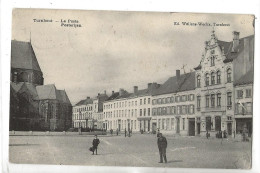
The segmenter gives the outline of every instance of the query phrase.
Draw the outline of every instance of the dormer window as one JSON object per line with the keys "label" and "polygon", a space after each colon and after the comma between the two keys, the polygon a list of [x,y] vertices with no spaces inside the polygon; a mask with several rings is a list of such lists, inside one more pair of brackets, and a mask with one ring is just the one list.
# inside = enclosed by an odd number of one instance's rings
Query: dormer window
{"label": "dormer window", "polygon": [[200,87],[201,85],[201,78],[199,74],[197,77],[197,87]]}

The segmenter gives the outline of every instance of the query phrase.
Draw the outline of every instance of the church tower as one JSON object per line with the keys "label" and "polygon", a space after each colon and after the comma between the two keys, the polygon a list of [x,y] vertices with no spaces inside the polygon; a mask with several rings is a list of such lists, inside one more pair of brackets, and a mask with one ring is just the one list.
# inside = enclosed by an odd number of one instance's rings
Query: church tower
{"label": "church tower", "polygon": [[26,82],[31,83],[37,85],[43,85],[44,81],[43,74],[36,58],[35,53],[31,44],[31,42],[24,42],[20,41],[12,40],[11,45],[11,81],[16,83],[19,82]]}

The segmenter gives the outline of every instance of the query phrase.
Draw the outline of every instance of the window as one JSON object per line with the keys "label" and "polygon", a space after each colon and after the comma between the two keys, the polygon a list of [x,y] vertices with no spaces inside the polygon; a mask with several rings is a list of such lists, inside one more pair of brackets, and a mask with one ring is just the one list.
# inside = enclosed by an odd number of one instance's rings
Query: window
{"label": "window", "polygon": [[177,113],[178,115],[181,114],[181,107],[179,106],[177,106]]}
{"label": "window", "polygon": [[171,97],[170,99],[170,103],[173,103],[174,101],[174,97]]}
{"label": "window", "polygon": [[185,130],[185,118],[182,119],[183,123],[183,130]]}
{"label": "window", "polygon": [[213,71],[211,74],[211,85],[214,85],[215,83],[215,73]]}
{"label": "window", "polygon": [[209,74],[206,74],[205,82],[206,86],[209,86]]}
{"label": "window", "polygon": [[176,107],[174,106],[172,106],[172,113],[175,114],[176,114]]}
{"label": "window", "polygon": [[134,129],[136,129],[136,120],[134,120]]}
{"label": "window", "polygon": [[157,104],[161,104],[161,99],[159,99],[161,98],[157,99]]}
{"label": "window", "polygon": [[157,113],[157,109],[155,108],[152,109],[152,114],[155,116]]}
{"label": "window", "polygon": [[150,98],[148,98],[148,104],[150,104]]}
{"label": "window", "polygon": [[197,96],[197,109],[199,112],[201,105],[201,96]]}
{"label": "window", "polygon": [[154,98],[152,101],[153,106],[154,105],[156,104],[156,100]]}
{"label": "window", "polygon": [[148,116],[150,116],[150,108],[148,108]]}
{"label": "window", "polygon": [[166,103],[170,103],[171,98],[169,96],[166,101]]}
{"label": "window", "polygon": [[232,107],[232,94],[233,93],[229,92],[227,94],[227,105],[228,107]]}
{"label": "window", "polygon": [[158,127],[160,130],[161,120],[161,119],[158,119]]}
{"label": "window", "polygon": [[174,118],[171,118],[171,129],[174,129]]}
{"label": "window", "polygon": [[243,90],[237,90],[237,98],[243,98]]}
{"label": "window", "polygon": [[211,117],[206,117],[206,130],[209,131],[211,130]]}
{"label": "window", "polygon": [[197,77],[197,87],[201,87],[201,76],[199,74]]}
{"label": "window", "polygon": [[166,115],[166,107],[163,107],[162,110],[162,115]]}
{"label": "window", "polygon": [[142,105],[142,99],[140,99],[140,105]]}
{"label": "window", "polygon": [[221,107],[221,94],[219,92],[217,95],[217,107]]}
{"label": "window", "polygon": [[181,96],[181,101],[183,102],[187,100],[187,99],[186,95],[182,95],[184,96]]}
{"label": "window", "polygon": [[166,130],[169,130],[170,125],[169,127],[170,121],[170,119],[168,117],[166,120]]}
{"label": "window", "polygon": [[146,104],[146,98],[144,98],[144,104]]}
{"label": "window", "polygon": [[220,84],[221,82],[221,75],[220,71],[217,71],[217,84]]}
{"label": "window", "polygon": [[191,94],[190,97],[190,101],[193,101],[194,99],[194,94]]}
{"label": "window", "polygon": [[135,101],[135,106],[137,106],[137,101]]}
{"label": "window", "polygon": [[163,98],[161,100],[162,104],[165,104],[165,100],[167,99]]}
{"label": "window", "polygon": [[186,105],[183,105],[182,108],[182,114],[186,114]]}
{"label": "window", "polygon": [[251,114],[252,112],[252,104],[253,103],[250,102],[246,103],[246,112],[247,114]]}
{"label": "window", "polygon": [[142,116],[142,109],[140,109],[140,116]]}
{"label": "window", "polygon": [[146,109],[144,107],[144,116],[146,116]]}
{"label": "window", "polygon": [[227,82],[230,83],[231,81],[231,71],[230,67],[227,71]]}
{"label": "window", "polygon": [[213,93],[211,96],[211,107],[215,107],[215,95]]}
{"label": "window", "polygon": [[209,105],[209,95],[206,95],[206,106],[208,109]]}
{"label": "window", "polygon": [[157,108],[157,115],[161,115],[161,108]]}
{"label": "window", "polygon": [[194,113],[194,105],[190,105],[189,108],[189,113],[192,114]]}
{"label": "window", "polygon": [[162,119],[162,129],[165,129],[165,119]]}
{"label": "window", "polygon": [[252,94],[251,89],[246,89],[246,96],[247,98],[252,97]]}
{"label": "window", "polygon": [[166,112],[167,115],[170,115],[172,112],[171,107],[168,106]]}
{"label": "window", "polygon": [[175,98],[177,103],[178,102],[180,101],[180,96],[176,96]]}
{"label": "window", "polygon": [[211,59],[211,66],[215,66],[215,56],[212,56]]}

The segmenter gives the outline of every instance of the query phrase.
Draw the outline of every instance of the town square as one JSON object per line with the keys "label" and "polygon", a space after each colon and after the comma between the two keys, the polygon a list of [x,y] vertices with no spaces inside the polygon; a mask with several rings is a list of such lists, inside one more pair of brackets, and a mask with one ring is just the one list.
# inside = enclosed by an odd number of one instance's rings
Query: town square
{"label": "town square", "polygon": [[[252,165],[254,74],[254,46],[255,42],[254,27],[254,15],[204,14],[102,11],[72,11],[25,9],[14,9],[13,14],[13,32],[11,44],[9,143],[9,162],[17,164],[41,164],[64,165],[145,167],[194,168],[251,169]],[[189,19],[189,24],[172,25],[174,21],[179,21]],[[205,25],[192,25],[199,22],[202,17],[206,20]],[[31,14],[38,14],[38,19],[47,22],[38,22]],[[80,27],[69,27],[70,23],[80,25]],[[241,25],[240,20],[245,20],[247,25]],[[62,27],[68,21],[68,26]]]}

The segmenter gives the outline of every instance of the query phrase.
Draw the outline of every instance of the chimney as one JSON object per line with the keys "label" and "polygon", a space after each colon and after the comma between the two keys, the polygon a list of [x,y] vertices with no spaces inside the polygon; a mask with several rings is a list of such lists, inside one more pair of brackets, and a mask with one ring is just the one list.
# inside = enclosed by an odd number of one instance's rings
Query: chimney
{"label": "chimney", "polygon": [[119,95],[122,96],[124,91],[124,89],[120,88],[119,91]]}
{"label": "chimney", "polygon": [[233,43],[232,52],[237,52],[237,49],[239,45],[239,35],[240,33],[236,31],[233,31]]}
{"label": "chimney", "polygon": [[87,95],[87,99],[90,99],[89,95],[88,97]]}
{"label": "chimney", "polygon": [[104,94],[106,95],[106,90],[104,90]]}
{"label": "chimney", "polygon": [[114,95],[114,91],[112,91],[112,95]]}
{"label": "chimney", "polygon": [[98,96],[100,96],[100,93],[98,93]]}
{"label": "chimney", "polygon": [[134,86],[134,94],[137,94],[138,90],[138,86]]}
{"label": "chimney", "polygon": [[176,72],[177,82],[180,78],[180,70],[176,70]]}

